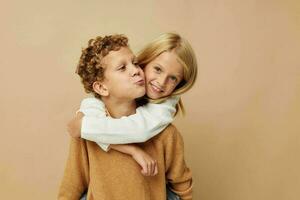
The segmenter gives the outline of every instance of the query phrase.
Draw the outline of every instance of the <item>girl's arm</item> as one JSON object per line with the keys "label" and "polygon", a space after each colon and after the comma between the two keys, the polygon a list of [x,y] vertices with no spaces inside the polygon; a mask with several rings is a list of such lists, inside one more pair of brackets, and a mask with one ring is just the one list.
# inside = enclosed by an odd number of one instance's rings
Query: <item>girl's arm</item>
{"label": "girl's arm", "polygon": [[132,157],[141,167],[142,168],[141,173],[146,176],[155,176],[158,172],[157,161],[155,160],[139,147],[137,145],[131,144],[124,144],[118,145],[112,144],[114,145],[110,145],[110,148],[118,151],[132,156]]}
{"label": "girl's arm", "polygon": [[[97,142],[96,142],[104,151],[108,151],[109,149],[113,149],[120,152],[130,155],[141,167],[142,168],[141,173],[146,176],[153,176],[157,174],[158,173],[157,162],[156,160],[155,160],[141,149],[141,148],[136,145],[132,144],[121,144],[119,145],[115,144],[109,145]],[[80,131],[77,132],[79,133],[73,133],[78,129],[79,131],[80,127],[80,122],[76,123],[72,122],[70,122],[68,126],[70,135],[78,139],[80,136]],[[73,121],[75,120],[75,121],[83,117],[83,113],[79,112]],[[74,126],[75,123],[75,128]]]}
{"label": "girl's arm", "polygon": [[[150,156],[146,153],[139,147],[135,145],[113,145],[105,144],[100,142],[96,142],[104,151],[108,151],[109,147],[110,148],[115,150],[132,156],[135,161],[140,165],[142,169],[141,171],[143,175],[148,176],[153,176],[157,174],[158,173],[157,166],[157,162]],[[106,117],[105,108],[103,102],[95,98],[87,98],[82,101],[81,106],[79,111],[81,111],[76,116],[68,125],[69,132],[71,136],[76,137],[80,137],[80,128],[81,124],[77,122],[84,116],[83,113],[87,116],[92,116],[100,118]]]}
{"label": "girl's arm", "polygon": [[[172,97],[163,102],[159,104],[149,103],[136,109],[136,113],[127,117],[116,119],[109,117],[100,117],[104,115],[95,114],[97,115],[87,115],[83,116],[81,124],[81,136],[82,138],[96,142],[99,142],[107,144],[118,144],[137,143],[144,142],[148,140],[159,133],[165,128],[173,121],[174,115],[176,111],[176,105],[179,101],[179,97],[175,96],[177,97]],[[92,106],[84,105],[84,101],[80,107],[87,109],[96,113],[97,106]],[[80,111],[84,112],[82,109]]]}
{"label": "girl's arm", "polygon": [[[78,123],[84,115],[87,116],[101,118],[105,118],[106,116],[105,106],[103,102],[97,98],[91,97],[90,98],[86,98],[82,100],[80,107],[80,108],[76,113],[76,117],[71,120],[68,125],[68,130],[69,134],[73,137],[80,137],[81,123],[82,122]],[[104,143],[99,141],[95,141],[104,151],[108,151],[109,149],[109,144]]]}

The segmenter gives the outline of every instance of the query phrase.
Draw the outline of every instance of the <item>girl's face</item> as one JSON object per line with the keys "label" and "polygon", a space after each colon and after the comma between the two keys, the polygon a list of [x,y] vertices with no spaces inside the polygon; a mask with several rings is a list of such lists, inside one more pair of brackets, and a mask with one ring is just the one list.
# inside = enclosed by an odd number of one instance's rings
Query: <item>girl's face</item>
{"label": "girl's face", "polygon": [[182,65],[178,62],[176,53],[173,51],[168,51],[162,53],[144,67],[144,70],[146,82],[146,93],[149,98],[153,99],[157,99],[168,96],[172,93],[178,84],[182,81],[183,77],[183,69]]}

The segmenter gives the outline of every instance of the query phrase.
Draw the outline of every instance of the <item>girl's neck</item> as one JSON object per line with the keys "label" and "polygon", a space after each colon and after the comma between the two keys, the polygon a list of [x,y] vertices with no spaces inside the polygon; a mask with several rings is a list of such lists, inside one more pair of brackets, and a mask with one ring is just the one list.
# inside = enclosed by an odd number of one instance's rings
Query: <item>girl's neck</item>
{"label": "girl's neck", "polygon": [[124,116],[128,116],[136,113],[136,104],[135,100],[116,100],[118,99],[107,98],[103,97],[102,100],[103,101],[110,116],[114,118],[120,118]]}

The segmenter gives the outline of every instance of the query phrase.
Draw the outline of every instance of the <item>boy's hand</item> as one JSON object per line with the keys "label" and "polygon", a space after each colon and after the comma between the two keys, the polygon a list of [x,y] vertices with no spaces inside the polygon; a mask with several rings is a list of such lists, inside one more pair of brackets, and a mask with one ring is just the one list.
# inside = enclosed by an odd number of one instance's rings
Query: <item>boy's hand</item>
{"label": "boy's hand", "polygon": [[142,167],[141,173],[146,176],[155,176],[158,172],[158,170],[157,161],[155,160],[144,151],[140,148],[138,146],[132,155],[133,159],[135,159],[138,164]]}
{"label": "boy's hand", "polygon": [[81,137],[81,125],[82,119],[84,115],[83,113],[79,112],[78,112],[74,118],[70,121],[69,122],[67,125],[67,130],[69,134],[71,137],[75,137],[76,138]]}

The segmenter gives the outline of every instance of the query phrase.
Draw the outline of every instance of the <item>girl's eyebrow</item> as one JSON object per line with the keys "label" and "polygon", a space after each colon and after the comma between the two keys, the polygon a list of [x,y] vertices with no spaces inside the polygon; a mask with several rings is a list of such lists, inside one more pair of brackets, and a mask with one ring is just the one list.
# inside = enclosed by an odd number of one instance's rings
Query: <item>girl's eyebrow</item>
{"label": "girl's eyebrow", "polygon": [[[180,78],[182,76],[184,76],[180,73],[178,73],[174,74],[174,75]],[[163,72],[164,68],[164,67],[158,63],[154,63],[154,64],[159,66],[163,69],[161,69]]]}
{"label": "girl's eyebrow", "polygon": [[164,67],[158,63],[154,63],[154,64],[160,66],[163,70],[164,68]]}
{"label": "girl's eyebrow", "polygon": [[177,73],[173,75],[180,77],[183,75],[179,73]]}

